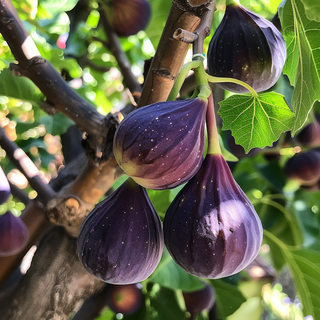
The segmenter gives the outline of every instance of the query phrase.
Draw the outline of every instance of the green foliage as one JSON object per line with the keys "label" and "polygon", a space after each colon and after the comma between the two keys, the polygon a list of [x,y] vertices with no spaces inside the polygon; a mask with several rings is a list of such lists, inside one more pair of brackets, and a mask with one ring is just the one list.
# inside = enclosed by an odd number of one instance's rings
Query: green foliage
{"label": "green foliage", "polygon": [[283,72],[288,75],[290,82],[294,87],[292,102],[292,107],[296,116],[292,132],[293,135],[302,127],[315,101],[320,99],[320,71],[319,44],[318,42],[320,25],[319,21],[309,20],[305,12],[304,6],[301,0],[287,0],[279,10],[279,14],[283,30],[283,35],[287,45],[287,60]]}
{"label": "green foliage", "polygon": [[294,115],[286,103],[283,96],[272,92],[261,94],[257,97],[245,95],[233,95],[226,99],[220,102],[219,114],[223,120],[223,130],[231,130],[237,144],[242,145],[247,153],[253,148],[263,148],[267,146],[272,146],[272,143],[277,140],[282,132],[291,130],[294,119]]}

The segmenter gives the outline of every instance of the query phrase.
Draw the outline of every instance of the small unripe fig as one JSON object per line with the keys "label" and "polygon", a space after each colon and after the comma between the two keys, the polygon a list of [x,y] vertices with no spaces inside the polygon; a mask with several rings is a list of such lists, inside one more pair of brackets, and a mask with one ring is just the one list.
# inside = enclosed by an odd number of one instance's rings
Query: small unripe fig
{"label": "small unripe fig", "polygon": [[142,305],[144,301],[144,297],[142,291],[142,285],[139,283],[135,284],[123,285],[110,285],[107,292],[107,304],[113,312],[117,313],[121,313],[124,315],[129,315],[135,313]]}
{"label": "small unripe fig", "polygon": [[9,183],[5,174],[3,171],[2,167],[0,165],[0,205],[6,202],[8,199],[11,193],[11,191]]}
{"label": "small unripe fig", "polygon": [[108,197],[95,207],[93,211],[87,217],[82,225],[78,238],[78,253],[80,260],[88,272],[105,282],[113,284],[129,284],[139,282],[149,277],[159,263],[163,249],[162,232],[161,221],[149,199],[145,189],[138,185],[130,178],[117,189]]}
{"label": "small unripe fig", "polygon": [[320,178],[320,151],[314,150],[309,150],[305,152],[301,152],[296,154],[292,157],[286,162],[284,167],[284,171],[288,179],[296,180],[302,185],[310,186],[315,184]]}
{"label": "small unripe fig", "polygon": [[14,215],[9,211],[5,212],[7,213],[0,215],[0,256],[9,256],[14,255],[20,252],[25,246],[27,242],[29,237],[29,233],[27,228],[25,224],[21,218]]}
{"label": "small unripe fig", "polygon": [[221,154],[207,154],[199,172],[184,186],[168,208],[164,220],[164,238],[167,249],[177,264],[189,273],[199,277],[215,279],[232,275],[242,270],[257,256],[262,240],[263,235],[261,222],[255,210],[245,194],[234,179],[226,162]]}
{"label": "small unripe fig", "polygon": [[195,319],[196,316],[200,313],[205,310],[209,310],[213,305],[215,302],[215,293],[213,288],[209,283],[205,283],[205,284],[204,288],[196,291],[188,292],[183,292],[183,295],[187,311],[189,312],[191,316],[191,320]]}
{"label": "small unripe fig", "polygon": [[139,31],[144,30],[147,26],[150,20],[151,14],[151,7],[148,1],[144,0],[112,0],[112,7],[108,11],[108,15],[112,26],[114,30],[118,36],[128,37],[128,36],[137,34]]}
{"label": "small unripe fig", "polygon": [[161,102],[149,105],[138,109],[129,114],[120,124],[115,133],[113,151],[116,160],[121,168],[139,184],[145,188],[156,189],[164,189],[173,188],[182,184],[191,178],[199,169],[203,159],[203,155],[205,138],[205,120],[207,101],[199,98],[192,99]]}
{"label": "small unripe fig", "polygon": [[[225,77],[238,79],[248,84],[258,92],[266,90],[273,86],[277,81],[281,74],[286,58],[286,45],[281,34],[275,26],[269,21],[238,4],[228,4],[226,8],[225,14],[219,26],[215,32],[210,42],[208,50],[208,66],[209,74],[218,77]],[[233,83],[220,83],[219,87],[233,92],[242,93],[248,91],[243,87]]]}

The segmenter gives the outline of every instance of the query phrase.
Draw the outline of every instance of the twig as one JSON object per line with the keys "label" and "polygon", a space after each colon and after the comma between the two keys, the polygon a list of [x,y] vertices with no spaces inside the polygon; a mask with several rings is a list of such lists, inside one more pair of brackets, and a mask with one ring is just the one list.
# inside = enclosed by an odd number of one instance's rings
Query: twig
{"label": "twig", "polygon": [[5,132],[1,126],[0,129],[0,143],[1,147],[5,150],[12,163],[22,172],[27,179],[32,188],[38,193],[38,200],[45,206],[51,198],[54,197],[55,193],[53,189],[43,181],[39,173],[39,170],[21,148],[20,148],[6,136]]}

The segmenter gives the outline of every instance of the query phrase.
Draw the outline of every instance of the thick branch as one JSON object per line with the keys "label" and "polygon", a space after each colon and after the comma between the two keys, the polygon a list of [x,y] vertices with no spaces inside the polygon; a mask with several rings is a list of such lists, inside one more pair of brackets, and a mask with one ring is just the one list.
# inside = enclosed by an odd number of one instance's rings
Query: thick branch
{"label": "thick branch", "polygon": [[41,202],[44,206],[55,194],[55,193],[51,187],[44,182],[39,174],[39,170],[21,148],[20,148],[6,136],[5,132],[1,126],[0,129],[0,143],[1,147],[5,150],[7,155],[10,159],[13,164],[22,172],[27,179],[32,188],[39,194],[37,200]]}
{"label": "thick branch", "polygon": [[173,0],[172,6],[169,15],[167,22],[162,34],[157,51],[154,57],[146,79],[138,107],[166,100],[177,76],[179,73],[190,45],[191,44],[174,39],[173,36],[176,30],[179,29],[185,30],[192,33],[195,31],[201,20],[202,15],[206,12],[209,1],[203,5],[196,7],[190,6],[187,0]]}

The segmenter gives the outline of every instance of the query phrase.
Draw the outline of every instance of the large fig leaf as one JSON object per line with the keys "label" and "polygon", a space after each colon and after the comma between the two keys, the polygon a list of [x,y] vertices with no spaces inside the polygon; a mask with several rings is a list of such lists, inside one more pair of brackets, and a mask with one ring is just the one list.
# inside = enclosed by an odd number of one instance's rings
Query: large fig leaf
{"label": "large fig leaf", "polygon": [[9,69],[4,69],[0,74],[0,95],[6,96],[17,99],[29,102],[33,105],[39,105],[40,102],[44,100],[44,96],[38,88],[30,79],[23,77],[13,76]]}
{"label": "large fig leaf", "polygon": [[320,261],[319,242],[317,245],[317,250],[302,248],[291,247],[286,245],[271,233],[265,230],[264,229],[264,234],[267,239],[279,248],[290,270],[300,300],[303,306],[303,310],[304,316],[312,315],[313,319],[320,319],[319,290],[320,292],[320,281],[319,277],[320,271]]}
{"label": "large fig leaf", "polygon": [[171,288],[169,289],[175,290],[179,289],[185,291],[193,291],[198,290],[203,288],[203,282],[199,278],[192,275],[188,273],[178,266],[173,260],[165,247],[164,251],[160,262],[157,268],[154,272],[149,279],[152,282],[157,283],[164,287]]}
{"label": "large fig leaf", "polygon": [[315,20],[319,22],[320,22],[320,2],[317,0],[302,0],[305,10],[307,17],[310,20]]}
{"label": "large fig leaf", "polygon": [[231,130],[237,144],[241,144],[247,153],[253,148],[263,148],[267,146],[272,146],[272,143],[278,139],[281,133],[286,131],[291,130],[294,120],[294,116],[287,104],[282,95],[272,92],[260,94],[256,97],[249,95],[233,95],[219,103],[220,105],[219,114],[223,121],[223,130]]}
{"label": "large fig leaf", "polygon": [[287,0],[279,9],[279,15],[283,30],[283,34],[287,47],[287,60],[283,72],[288,75],[290,82],[294,87],[292,102],[292,107],[296,116],[293,127],[292,134],[301,128],[305,121],[316,100],[320,100],[320,48],[319,39],[320,21],[309,20],[305,10],[302,0]]}

